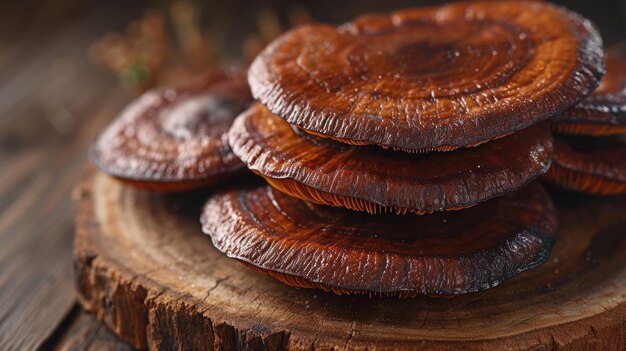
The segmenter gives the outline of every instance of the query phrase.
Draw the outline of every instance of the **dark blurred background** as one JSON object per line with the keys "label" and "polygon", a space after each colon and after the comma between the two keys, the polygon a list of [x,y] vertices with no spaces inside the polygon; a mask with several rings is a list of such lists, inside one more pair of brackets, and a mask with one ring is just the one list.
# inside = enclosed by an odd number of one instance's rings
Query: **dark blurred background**
{"label": "dark blurred background", "polygon": [[[311,21],[342,23],[361,13],[437,3],[442,1],[372,0],[293,1],[279,0],[251,1],[234,0],[222,1],[70,0],[0,0],[0,350],[62,349],[89,350],[103,349],[118,350],[129,349],[99,323],[79,310],[74,296],[72,266],[73,206],[70,194],[84,172],[87,150],[96,133],[135,95],[153,86],[188,79],[235,60],[249,60],[268,41],[289,27]],[[617,52],[626,53],[626,0],[558,1],[593,20],[600,28],[606,44]]]}
{"label": "dark blurred background", "polygon": [[[1,16],[0,25],[1,47],[3,59],[6,50],[21,44],[39,44],[82,21],[90,21],[89,25],[94,31],[120,29],[131,20],[139,18],[146,9],[153,8],[169,11],[175,1],[119,0],[26,0],[22,1],[6,0],[0,4]],[[384,1],[366,0],[341,1],[335,0],[308,1],[300,0],[268,0],[248,1],[238,0],[218,1],[207,0],[203,1],[191,1],[202,14],[202,21],[207,31],[217,26],[224,31],[224,35],[230,38],[230,54],[238,54],[238,46],[244,37],[257,31],[258,17],[261,12],[271,10],[285,23],[294,9],[305,9],[314,20],[333,23],[342,23],[364,12],[386,11],[406,7],[443,3],[447,1],[419,0],[388,0]],[[601,1],[576,0],[574,1],[553,1],[583,14],[594,21],[599,27],[606,41],[609,45],[625,38],[626,28],[624,19],[626,15],[626,6],[624,0],[609,0]]]}
{"label": "dark blurred background", "polygon": [[[84,29],[86,25],[94,33],[104,30],[120,30],[131,20],[139,18],[148,9],[159,9],[166,13],[170,12],[175,1],[119,0],[26,0],[22,1],[6,0],[0,4],[0,29],[2,57],[1,63],[5,63],[5,52],[17,46],[36,45],[42,50],[44,43],[65,30],[78,26]],[[201,1],[190,1],[201,15],[202,27],[208,31],[219,28],[223,36],[228,38],[228,53],[234,55],[240,54],[241,45],[245,37],[258,31],[259,14],[271,10],[285,25],[294,11],[304,10],[313,20],[334,23],[342,23],[364,12],[386,11],[403,7],[427,5],[441,3],[446,1],[420,0],[388,0],[384,1],[366,0],[340,1],[336,0],[308,1],[269,0],[249,1],[238,0],[218,1],[207,0]],[[589,1],[585,0],[574,1],[554,1],[583,14],[594,21],[599,26],[608,46],[624,39],[626,31],[625,25],[626,7],[624,0]],[[79,22],[90,22],[81,26]]]}

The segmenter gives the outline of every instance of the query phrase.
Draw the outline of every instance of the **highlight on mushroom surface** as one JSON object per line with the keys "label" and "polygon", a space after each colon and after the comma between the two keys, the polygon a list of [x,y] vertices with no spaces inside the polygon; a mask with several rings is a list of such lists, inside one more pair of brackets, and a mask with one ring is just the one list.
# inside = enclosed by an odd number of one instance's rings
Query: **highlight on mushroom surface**
{"label": "highlight on mushroom surface", "polygon": [[91,150],[91,159],[102,171],[134,186],[157,191],[183,191],[209,185],[223,178],[243,171],[246,167],[232,154],[225,135],[235,117],[250,103],[251,97],[245,78],[245,70],[231,69],[214,73],[193,84],[175,88],[163,88],[147,92],[129,105],[98,137]]}
{"label": "highlight on mushroom surface", "polygon": [[604,73],[604,52],[600,35],[592,24],[581,16],[556,5],[540,2],[464,2],[444,6],[403,10],[384,15],[366,15],[339,27],[324,25],[308,25],[288,32],[271,43],[252,63],[248,77],[253,96],[277,115],[304,130],[353,144],[374,144],[405,150],[446,150],[479,144],[523,129],[569,108],[595,89]]}
{"label": "highlight on mushroom surface", "polygon": [[420,294],[435,296],[447,296],[467,293],[491,288],[519,273],[544,262],[549,255],[555,236],[557,217],[549,196],[537,182],[523,189],[492,200],[463,211],[439,213],[427,216],[396,216],[392,214],[375,216],[343,209],[314,205],[286,195],[267,186],[229,191],[215,195],[209,199],[204,208],[201,219],[203,231],[210,236],[216,248],[229,256],[268,273],[289,285],[307,288],[319,288],[339,294],[361,294],[410,297]]}
{"label": "highlight on mushroom surface", "polygon": [[352,146],[300,132],[257,102],[238,117],[229,133],[229,141],[234,153],[254,172],[262,176],[274,187],[290,195],[316,203],[342,207],[373,213],[389,212],[422,214],[435,211],[461,209],[520,188],[549,169],[552,156],[552,137],[546,125],[538,125],[477,147],[443,153],[411,154],[364,146]]}

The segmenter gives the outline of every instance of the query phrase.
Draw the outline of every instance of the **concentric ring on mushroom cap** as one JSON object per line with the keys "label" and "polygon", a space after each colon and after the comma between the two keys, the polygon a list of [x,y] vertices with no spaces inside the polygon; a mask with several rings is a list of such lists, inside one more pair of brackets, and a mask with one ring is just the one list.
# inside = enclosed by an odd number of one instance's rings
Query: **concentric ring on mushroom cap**
{"label": "concentric ring on mushroom cap", "polygon": [[221,193],[210,198],[204,208],[201,219],[203,231],[210,236],[216,248],[227,255],[265,271],[289,285],[311,288],[315,287],[341,294],[361,293],[409,297],[417,294],[438,295],[455,295],[491,288],[522,271],[542,263],[547,259],[553,243],[557,224],[557,217],[549,196],[538,183],[533,183],[526,188],[463,211],[439,213],[427,216],[396,216],[391,214],[375,216],[343,209],[314,205],[278,192],[267,186]]}
{"label": "concentric ring on mushroom cap", "polygon": [[364,16],[343,26],[313,25],[297,28],[276,39],[253,61],[248,76],[253,96],[282,118],[306,130],[346,142],[371,143],[404,149],[449,149],[477,144],[520,130],[572,106],[595,88],[604,72],[604,53],[599,33],[589,21],[577,14],[547,2],[472,2],[398,11],[387,15]]}
{"label": "concentric ring on mushroom cap", "polygon": [[91,156],[94,163],[103,171],[137,186],[157,190],[169,191],[186,190],[210,184],[226,176],[242,171],[245,167],[233,154],[228,144],[226,133],[235,118],[252,100],[246,80],[244,71],[232,69],[211,74],[195,84],[176,88],[164,88],[148,92],[131,103],[101,134],[92,147]]}
{"label": "concentric ring on mushroom cap", "polygon": [[555,118],[553,122],[553,127],[555,131],[567,134],[594,135],[613,135],[626,133],[626,59],[611,57],[607,57],[607,72],[597,89],[590,95],[570,109]]}
{"label": "concentric ring on mushroom cap", "polygon": [[344,207],[374,213],[390,211],[419,213],[464,208],[517,189],[548,170],[552,157],[552,136],[546,125],[539,125],[477,147],[444,153],[413,154],[391,151],[371,146],[352,146],[298,132],[293,127],[257,102],[238,117],[229,132],[229,141],[234,153],[253,171],[262,176],[278,189],[293,196],[317,203]]}
{"label": "concentric ring on mushroom cap", "polygon": [[626,137],[570,137],[568,138],[559,138],[555,143],[554,159],[552,165],[545,178],[567,189],[581,192],[604,195],[626,194]]}

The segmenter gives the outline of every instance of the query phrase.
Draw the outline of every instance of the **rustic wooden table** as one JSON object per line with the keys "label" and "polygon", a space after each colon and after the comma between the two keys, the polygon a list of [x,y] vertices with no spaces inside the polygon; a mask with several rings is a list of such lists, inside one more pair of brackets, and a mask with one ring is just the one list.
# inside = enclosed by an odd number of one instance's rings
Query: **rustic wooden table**
{"label": "rustic wooden table", "polygon": [[[139,17],[148,2],[51,0],[3,1],[0,5],[0,350],[24,350],[41,349],[64,350],[126,350],[131,349],[91,316],[82,312],[76,303],[72,265],[73,214],[74,207],[70,194],[83,173],[88,146],[97,132],[130,100],[130,95],[122,90],[115,78],[93,66],[88,60],[86,52],[88,45],[107,31],[122,29],[131,20]],[[610,43],[623,39],[624,21],[608,5],[594,4],[589,13],[579,10],[597,20],[603,18],[601,25]],[[352,15],[339,15],[337,11],[322,20],[342,20]],[[344,6],[328,1],[318,7],[338,6],[345,10]],[[280,1],[269,1],[275,5]]]}
{"label": "rustic wooden table", "polygon": [[89,44],[107,31],[123,28],[127,22],[141,13],[136,5],[121,11],[102,2],[88,8],[76,1],[26,1],[19,4],[5,1],[0,7],[0,39],[2,43],[0,54],[0,350],[58,349],[63,350],[130,350],[94,318],[81,312],[76,303],[72,270],[73,204],[70,195],[84,168],[87,148],[95,134],[130,98],[113,76],[96,68],[89,62],[86,51]]}

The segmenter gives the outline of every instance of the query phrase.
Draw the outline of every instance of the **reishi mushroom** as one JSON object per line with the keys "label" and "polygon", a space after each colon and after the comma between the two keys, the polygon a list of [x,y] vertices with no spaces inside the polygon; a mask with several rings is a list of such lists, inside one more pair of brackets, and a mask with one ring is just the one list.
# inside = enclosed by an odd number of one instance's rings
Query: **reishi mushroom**
{"label": "reishi mushroom", "polygon": [[598,88],[587,97],[561,115],[554,118],[552,126],[555,131],[566,134],[589,135],[596,136],[622,134],[626,133],[626,59],[608,56],[606,65],[607,71]]}
{"label": "reishi mushroom", "polygon": [[604,72],[604,52],[598,31],[590,21],[562,7],[542,2],[462,2],[439,7],[416,8],[379,15],[366,15],[339,27],[319,24],[299,27],[286,33],[266,47],[251,65],[248,77],[253,96],[276,114],[290,123],[311,133],[358,145],[373,144],[409,151],[447,150],[480,144],[525,128],[569,108],[596,88]]}
{"label": "reishi mushroom", "polygon": [[260,175],[276,188],[292,196],[316,203],[375,213],[388,212],[403,213],[410,212],[421,214],[437,211],[461,209],[520,188],[548,170],[552,159],[553,139],[547,125],[538,125],[474,148],[456,150],[451,152],[435,152],[424,154],[412,154],[382,149],[372,146],[354,146],[316,137],[299,131],[257,102],[238,117],[229,132],[229,141],[234,153],[254,172]]}
{"label": "reishi mushroom", "polygon": [[242,171],[246,168],[231,151],[226,138],[226,134],[233,120],[252,100],[245,76],[245,71],[238,69],[230,69],[211,74],[195,84],[174,88],[163,88],[148,92],[131,103],[98,137],[91,150],[91,159],[103,171],[133,186],[158,191],[183,191],[210,185],[219,180]]}
{"label": "reishi mushroom", "polygon": [[212,196],[205,205],[201,219],[203,231],[210,236],[216,248],[228,256],[267,273],[289,285],[306,288],[319,288],[339,294],[362,294],[407,297],[423,294],[433,296],[449,296],[473,292],[493,287],[519,273],[542,263],[547,259],[555,238],[557,216],[549,196],[537,182],[521,190],[499,197],[463,211],[445,212],[424,216],[370,215],[345,209],[314,205],[274,190],[268,186],[228,191]]}
{"label": "reishi mushroom", "polygon": [[555,143],[554,159],[551,167],[544,177],[550,181],[567,189],[594,194],[605,195],[626,194],[626,140],[624,136],[620,137],[614,136],[612,137],[578,137],[558,138]]}

